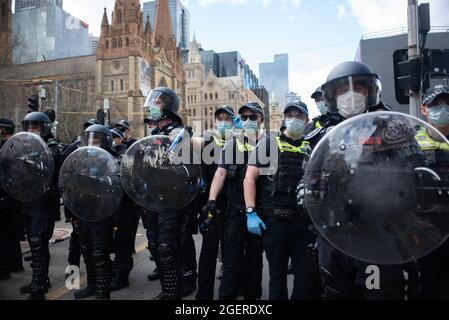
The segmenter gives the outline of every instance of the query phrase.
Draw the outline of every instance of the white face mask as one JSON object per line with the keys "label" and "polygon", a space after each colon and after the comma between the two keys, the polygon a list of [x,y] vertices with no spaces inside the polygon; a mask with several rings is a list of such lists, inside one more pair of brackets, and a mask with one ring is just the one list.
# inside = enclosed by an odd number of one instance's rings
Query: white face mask
{"label": "white face mask", "polygon": [[366,106],[366,100],[365,95],[353,91],[349,91],[342,95],[337,98],[337,104],[338,112],[345,118],[349,118],[361,114],[365,110]]}

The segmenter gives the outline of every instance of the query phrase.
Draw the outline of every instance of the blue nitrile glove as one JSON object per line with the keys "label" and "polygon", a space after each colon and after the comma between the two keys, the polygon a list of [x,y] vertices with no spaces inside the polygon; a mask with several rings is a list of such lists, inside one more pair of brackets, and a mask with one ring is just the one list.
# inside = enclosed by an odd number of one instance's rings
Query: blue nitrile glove
{"label": "blue nitrile glove", "polygon": [[236,130],[237,129],[243,129],[243,124],[241,118],[238,116],[233,116],[232,118],[233,124]]}
{"label": "blue nitrile glove", "polygon": [[256,212],[254,212],[250,214],[247,214],[247,227],[249,232],[257,235],[262,236],[262,232],[260,227],[261,225],[263,229],[266,230],[266,227],[264,223],[259,217]]}

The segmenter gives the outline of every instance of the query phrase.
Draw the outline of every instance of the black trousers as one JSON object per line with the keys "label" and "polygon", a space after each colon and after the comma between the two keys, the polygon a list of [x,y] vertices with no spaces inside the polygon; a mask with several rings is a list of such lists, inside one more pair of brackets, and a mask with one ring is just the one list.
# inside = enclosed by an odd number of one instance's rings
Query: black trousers
{"label": "black trousers", "polygon": [[319,299],[320,295],[320,291],[319,284],[314,276],[313,265],[306,253],[307,246],[315,242],[316,236],[308,230],[308,225],[304,219],[296,218],[289,220],[274,218],[265,218],[264,222],[267,228],[263,235],[263,241],[267,259],[269,263],[269,272],[270,276],[269,285],[269,300],[288,300],[287,279],[287,274],[289,259],[291,258],[294,277],[294,285],[291,300],[306,300]]}
{"label": "black trousers", "polygon": [[54,220],[54,211],[52,208],[51,202],[47,196],[46,196],[32,203],[24,203],[22,206],[22,210],[24,217],[24,221],[27,238],[30,247],[32,258],[31,269],[32,267],[31,293],[44,293],[46,289],[46,283],[48,275],[50,260],[49,241],[52,237],[55,223]]}
{"label": "black trousers", "polygon": [[79,220],[76,220],[72,215],[71,219],[72,219],[71,223],[73,231],[72,232],[69,241],[69,246],[68,261],[69,265],[76,266],[80,266],[81,251],[80,247],[79,232]]}
{"label": "black trousers", "polygon": [[22,215],[20,211],[20,203],[8,198],[8,206],[0,206],[0,260],[0,274],[6,274],[13,270],[19,269],[23,266],[21,248],[20,244],[22,231],[20,229],[22,222]]}
{"label": "black trousers", "polygon": [[193,218],[192,213],[186,211],[181,213],[181,217],[179,234],[181,270],[182,275],[181,280],[181,286],[187,282],[196,283],[197,277],[197,269],[196,252],[195,243],[192,235],[193,231],[196,227],[195,222]]}
{"label": "black trousers", "polygon": [[133,257],[132,257],[135,247],[135,240],[139,222],[140,216],[137,208],[129,197],[125,196],[123,203],[120,209],[122,211],[116,214],[120,215],[115,222],[115,226],[117,229],[113,241],[113,251],[115,254],[115,258],[113,263],[114,275],[115,278],[124,279],[122,280],[128,279],[130,273],[133,267]]}
{"label": "black trousers", "polygon": [[219,300],[236,300],[241,292],[246,300],[256,300],[261,298],[262,290],[263,246],[261,237],[250,234],[247,228],[247,218],[244,209],[240,209],[231,207],[227,213],[224,228],[223,249],[225,253],[223,257],[223,275],[219,291]]}
{"label": "black trousers", "polygon": [[175,210],[161,212],[148,212],[147,226],[148,224],[147,234],[149,250],[154,259],[161,277],[161,286],[165,299],[169,299],[173,300],[180,299],[180,280],[181,276],[180,255],[179,233],[181,220],[181,215]]}
{"label": "black trousers", "polygon": [[216,269],[218,255],[220,247],[220,243],[222,243],[223,235],[224,221],[223,212],[217,213],[217,217],[207,231],[202,232],[203,239],[198,266],[198,288],[196,296],[196,299],[201,300],[213,300],[214,296],[214,289]]}
{"label": "black trousers", "polygon": [[86,265],[88,286],[94,287],[96,290],[96,298],[100,300],[105,300],[110,299],[110,286],[112,271],[112,263],[110,259],[110,255],[112,243],[112,219],[107,220],[102,222],[96,223],[79,220],[78,231],[81,251]]}

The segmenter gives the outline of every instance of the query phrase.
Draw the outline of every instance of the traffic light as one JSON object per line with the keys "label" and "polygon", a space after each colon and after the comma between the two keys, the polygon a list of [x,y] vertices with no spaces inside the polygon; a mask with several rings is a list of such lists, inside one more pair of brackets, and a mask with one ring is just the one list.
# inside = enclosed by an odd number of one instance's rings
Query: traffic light
{"label": "traffic light", "polygon": [[33,112],[35,112],[39,110],[39,96],[38,94],[34,94],[28,98],[28,108]]}
{"label": "traffic light", "polygon": [[415,92],[426,91],[430,86],[429,73],[424,72],[423,66],[427,65],[426,58],[424,63],[421,59],[408,60],[408,49],[401,49],[395,51],[393,55],[394,67],[395,93],[396,99],[399,104],[408,105],[410,101],[409,96],[410,90]]}
{"label": "traffic light", "polygon": [[102,109],[98,109],[97,111],[96,118],[100,124],[104,125],[105,123],[105,115],[106,117],[104,110]]}

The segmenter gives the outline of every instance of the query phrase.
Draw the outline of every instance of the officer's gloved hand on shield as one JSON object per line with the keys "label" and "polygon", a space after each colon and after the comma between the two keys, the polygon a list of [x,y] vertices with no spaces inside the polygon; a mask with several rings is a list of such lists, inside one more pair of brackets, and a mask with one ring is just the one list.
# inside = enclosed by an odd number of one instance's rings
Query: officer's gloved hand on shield
{"label": "officer's gloved hand on shield", "polygon": [[[336,127],[324,137],[316,147],[308,163],[304,177],[305,185],[305,204],[310,217],[320,234],[336,248],[353,258],[370,263],[391,265],[406,263],[425,256],[435,250],[449,237],[449,180],[439,172],[438,164],[430,166],[424,152],[416,138],[419,130],[435,130],[424,122],[408,115],[391,112],[375,112],[358,116],[345,121]],[[440,141],[447,141],[440,133]]]}

